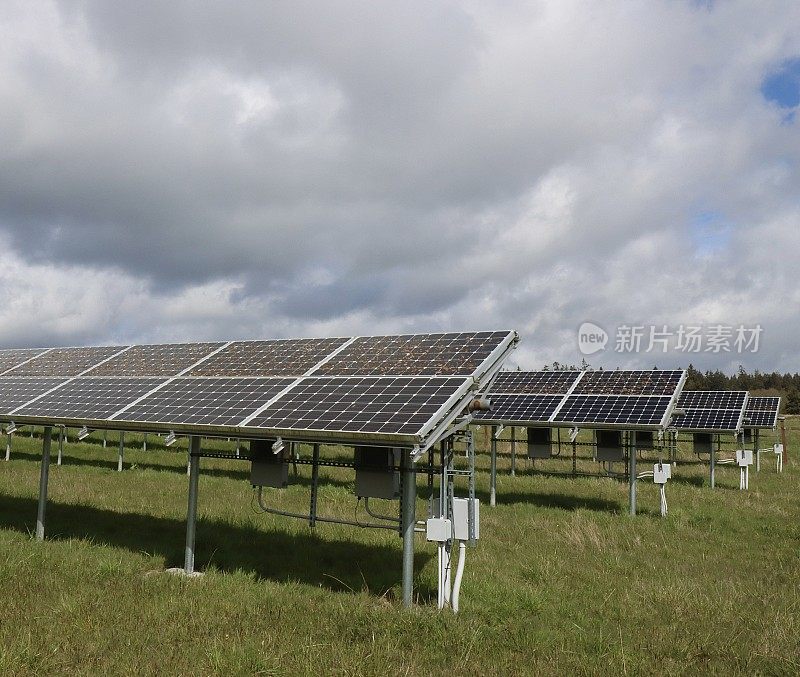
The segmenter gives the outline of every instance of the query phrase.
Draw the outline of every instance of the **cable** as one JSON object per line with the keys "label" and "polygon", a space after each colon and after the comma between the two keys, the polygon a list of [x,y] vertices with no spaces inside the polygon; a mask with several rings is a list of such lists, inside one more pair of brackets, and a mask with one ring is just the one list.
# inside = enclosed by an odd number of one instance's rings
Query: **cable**
{"label": "cable", "polygon": [[458,613],[459,609],[459,598],[465,563],[466,547],[465,543],[463,541],[459,541],[459,557],[452,595],[452,609],[454,613]]}

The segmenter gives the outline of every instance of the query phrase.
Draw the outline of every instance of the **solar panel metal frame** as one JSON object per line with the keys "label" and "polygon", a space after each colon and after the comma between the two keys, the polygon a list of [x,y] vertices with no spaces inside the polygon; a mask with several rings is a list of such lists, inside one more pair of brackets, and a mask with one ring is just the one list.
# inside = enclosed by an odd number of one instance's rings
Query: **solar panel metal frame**
{"label": "solar panel metal frame", "polygon": [[[585,374],[590,373],[594,374],[598,372],[562,370],[566,373],[573,373],[577,376],[567,391],[563,393],[562,400],[554,412],[545,420],[531,420],[496,416],[489,412],[484,416],[476,417],[475,422],[481,425],[506,425],[513,426],[546,425],[550,427],[567,428],[652,431],[659,432],[667,429],[678,400],[686,381],[687,375],[686,370],[625,370],[626,373],[675,372],[682,373],[674,390],[669,396],[670,400],[661,419],[658,424],[612,423],[596,421],[586,422],[557,420],[558,415],[570,397],[579,386]],[[494,381],[491,386],[484,394],[490,398],[494,395],[515,395],[521,397],[529,395],[548,395],[548,393],[524,393],[497,391],[493,391]],[[663,398],[668,395],[604,395],[608,397],[640,397]],[[540,374],[549,372],[543,370],[523,373]],[[585,393],[591,396],[603,396],[605,393]],[[614,370],[602,373],[615,374]],[[548,373],[559,373],[555,371]]]}
{"label": "solar panel metal frame", "polygon": [[[469,403],[489,382],[500,369],[504,360],[520,340],[516,332],[510,330],[505,332],[491,332],[505,335],[471,374],[458,374],[453,377],[463,378],[463,383],[429,420],[417,434],[411,435],[341,431],[306,430],[277,428],[258,428],[245,424],[254,417],[250,414],[237,425],[178,424],[173,422],[155,423],[106,419],[92,419],[57,416],[27,416],[15,412],[33,403],[38,397],[18,407],[8,414],[0,415],[0,421],[11,422],[21,425],[86,426],[93,429],[127,430],[141,432],[174,432],[178,435],[188,436],[193,435],[208,437],[234,437],[246,439],[261,439],[279,437],[294,441],[347,444],[352,443],[380,446],[423,447],[436,441],[465,411]],[[352,337],[304,374],[299,376],[275,398],[290,390],[358,337]],[[64,377],[62,382],[45,395],[84,375],[106,360],[91,366],[76,376]],[[173,377],[165,378],[163,383],[153,389],[155,391],[197,366],[198,362]],[[117,353],[105,359],[109,360],[134,346],[123,346]],[[234,342],[226,342],[218,351]]]}
{"label": "solar panel metal frame", "polygon": [[702,411],[717,412],[738,412],[736,428],[690,426],[684,426],[680,425],[680,416],[676,416],[670,423],[670,427],[680,433],[701,433],[724,434],[737,434],[744,428],[744,421],[745,411],[748,405],[749,395],[748,391],[687,391],[687,393],[706,393],[710,394],[725,393],[744,393],[744,399],[741,408],[725,407],[686,407],[685,411],[689,412],[698,410]]}

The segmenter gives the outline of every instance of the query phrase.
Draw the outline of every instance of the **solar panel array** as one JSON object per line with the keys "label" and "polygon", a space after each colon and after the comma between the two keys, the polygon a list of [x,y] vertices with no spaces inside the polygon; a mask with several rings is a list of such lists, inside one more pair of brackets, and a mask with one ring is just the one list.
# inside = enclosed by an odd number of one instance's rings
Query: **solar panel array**
{"label": "solar panel array", "polygon": [[748,428],[769,429],[774,429],[777,425],[778,416],[780,411],[780,397],[749,397],[745,413],[745,423]]}
{"label": "solar panel array", "polygon": [[685,372],[677,370],[669,371],[658,370],[644,371],[562,371],[500,372],[491,387],[492,411],[476,413],[476,419],[486,423],[525,425],[553,425],[564,427],[620,428],[629,429],[659,429],[665,426],[685,378]]}
{"label": "solar panel array", "polygon": [[748,396],[747,391],[686,391],[681,394],[678,403],[678,409],[685,413],[674,416],[672,424],[676,429],[687,432],[735,432],[741,429]]}
{"label": "solar panel array", "polygon": [[265,436],[311,433],[306,439],[353,437],[361,441],[415,442],[467,401],[476,384],[492,372],[518,340],[515,331],[365,337],[250,341],[0,351],[0,417],[7,421],[151,430],[194,431],[196,427],[213,428],[213,432],[251,433],[266,429]]}

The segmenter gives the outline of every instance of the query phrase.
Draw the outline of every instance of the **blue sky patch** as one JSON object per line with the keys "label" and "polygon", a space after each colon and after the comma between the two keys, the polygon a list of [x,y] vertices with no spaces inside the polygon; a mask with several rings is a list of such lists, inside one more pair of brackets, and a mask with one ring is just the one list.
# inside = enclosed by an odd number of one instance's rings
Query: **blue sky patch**
{"label": "blue sky patch", "polygon": [[720,252],[727,248],[731,240],[732,226],[721,213],[714,211],[703,211],[695,214],[690,223],[691,238],[697,256],[703,257],[712,255]]}
{"label": "blue sky patch", "polygon": [[767,75],[761,83],[761,92],[765,99],[785,109],[792,109],[800,106],[800,56],[783,62],[778,68]]}

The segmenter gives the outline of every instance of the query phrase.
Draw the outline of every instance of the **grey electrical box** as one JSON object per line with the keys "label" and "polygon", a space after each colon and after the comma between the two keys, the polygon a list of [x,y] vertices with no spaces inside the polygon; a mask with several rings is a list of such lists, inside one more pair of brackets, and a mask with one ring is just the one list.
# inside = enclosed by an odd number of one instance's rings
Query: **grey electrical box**
{"label": "grey electrical box", "polygon": [[623,461],[625,457],[622,441],[622,431],[606,430],[595,430],[596,450],[596,461]]}
{"label": "grey electrical box", "polygon": [[551,457],[551,428],[545,427],[527,427],[527,453],[529,458],[534,459],[546,459]]}
{"label": "grey electrical box", "polygon": [[377,447],[357,446],[355,450],[354,464],[356,477],[355,492],[358,497],[389,499],[390,500],[400,498],[400,474],[396,469],[400,462],[400,449],[383,447]]}
{"label": "grey electrical box", "polygon": [[635,445],[637,449],[653,449],[655,444],[655,436],[653,431],[636,431]]}
{"label": "grey electrical box", "polygon": [[711,453],[713,449],[713,436],[709,433],[693,433],[693,450],[695,454],[706,453]]}
{"label": "grey electrical box", "polygon": [[250,442],[251,464],[250,483],[254,486],[277,488],[285,488],[288,484],[288,445],[276,455],[271,448],[275,440],[253,440]]}

